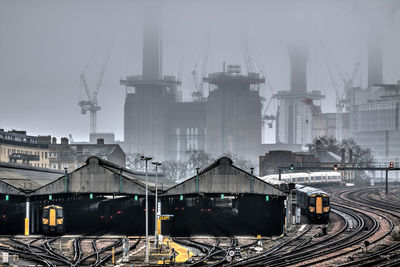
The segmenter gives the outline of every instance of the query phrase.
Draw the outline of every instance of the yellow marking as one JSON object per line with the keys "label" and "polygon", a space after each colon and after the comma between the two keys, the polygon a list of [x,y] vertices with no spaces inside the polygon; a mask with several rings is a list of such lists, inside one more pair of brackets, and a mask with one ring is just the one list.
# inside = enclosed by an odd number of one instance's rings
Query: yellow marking
{"label": "yellow marking", "polygon": [[[166,245],[170,244],[169,245],[172,250],[173,247],[175,251],[177,255],[176,254],[175,261],[177,263],[182,263],[186,262],[189,258],[193,257],[194,254],[188,249],[174,242],[170,239],[165,237],[163,243]],[[159,261],[158,260],[158,264],[163,264],[163,260]],[[169,263],[169,260],[166,260],[165,263]],[[172,251],[169,255],[170,256],[172,255]]]}
{"label": "yellow marking", "polygon": [[55,226],[56,224],[56,210],[54,209],[50,209],[50,214],[49,219],[50,221],[49,225],[51,226]]}
{"label": "yellow marking", "polygon": [[317,197],[316,200],[316,212],[317,214],[321,214],[322,212],[322,197]]}
{"label": "yellow marking", "polygon": [[29,236],[29,218],[26,217],[25,220],[25,236]]}
{"label": "yellow marking", "polygon": [[160,235],[161,233],[161,221],[159,218],[157,221],[157,234]]}

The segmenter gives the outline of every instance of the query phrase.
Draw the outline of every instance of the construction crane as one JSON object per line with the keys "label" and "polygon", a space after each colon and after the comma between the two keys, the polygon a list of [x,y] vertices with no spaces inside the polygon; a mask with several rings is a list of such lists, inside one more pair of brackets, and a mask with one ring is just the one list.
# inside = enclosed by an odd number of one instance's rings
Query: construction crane
{"label": "construction crane", "polygon": [[81,115],[85,115],[88,110],[90,114],[90,133],[97,133],[97,112],[102,108],[98,104],[97,99],[101,85],[103,80],[104,74],[108,64],[110,53],[110,49],[107,54],[105,62],[101,68],[100,72],[99,77],[92,93],[90,92],[88,84],[86,78],[86,71],[88,67],[87,65],[83,72],[79,75],[82,84],[85,90],[88,100],[83,100],[78,102],[78,104],[81,108]]}
{"label": "construction crane", "polygon": [[[343,109],[348,101],[347,94],[352,87],[356,76],[359,71],[360,67],[360,63],[356,62],[351,76],[345,75],[341,72],[335,61],[331,58],[321,39],[319,41],[321,47],[325,62],[328,72],[330,78],[336,94],[336,139],[341,141],[343,137],[342,127],[343,129]],[[341,95],[333,75],[332,64],[333,64],[343,83],[344,90]]]}

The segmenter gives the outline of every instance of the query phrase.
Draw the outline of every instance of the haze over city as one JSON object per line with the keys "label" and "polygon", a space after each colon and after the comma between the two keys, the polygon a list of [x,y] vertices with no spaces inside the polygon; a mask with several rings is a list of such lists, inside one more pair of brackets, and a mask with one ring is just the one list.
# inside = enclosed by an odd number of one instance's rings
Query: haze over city
{"label": "haze over city", "polygon": [[[242,43],[247,40],[250,58],[255,72],[261,72],[268,79],[261,87],[260,94],[267,99],[265,105],[271,96],[271,86],[273,91],[288,90],[290,86],[289,71],[288,42],[297,40],[306,41],[309,45],[308,78],[308,91],[319,90],[327,97],[322,102],[322,112],[335,112],[335,92],[325,61],[320,40],[334,65],[332,75],[339,89],[343,91],[343,84],[337,70],[350,75],[356,63],[360,61],[361,69],[353,85],[367,86],[367,38],[371,20],[381,35],[383,47],[383,83],[396,83],[400,78],[400,55],[397,50],[400,44],[400,18],[399,1],[251,1],[160,1],[163,54],[163,74],[177,76],[182,82],[183,100],[191,102],[194,88],[192,73],[196,63],[200,69],[205,42],[209,42],[210,49],[206,74],[222,70],[222,63],[242,65],[243,72],[247,72]],[[124,140],[123,127],[125,88],[119,84],[120,79],[128,75],[141,73],[142,63],[143,2],[137,1],[40,1],[0,1],[0,121],[2,128],[27,130],[31,134],[48,134],[59,137],[71,134],[75,140],[88,140],[89,126],[89,115],[82,116],[77,102],[86,98],[79,76],[86,67],[89,86],[93,88],[99,76],[99,72],[106,59],[107,51],[111,51],[98,99],[101,109],[98,113],[98,132],[115,132],[117,140]],[[267,140],[270,144],[275,141],[275,129],[270,129]],[[275,99],[266,114],[276,114],[277,104]]]}

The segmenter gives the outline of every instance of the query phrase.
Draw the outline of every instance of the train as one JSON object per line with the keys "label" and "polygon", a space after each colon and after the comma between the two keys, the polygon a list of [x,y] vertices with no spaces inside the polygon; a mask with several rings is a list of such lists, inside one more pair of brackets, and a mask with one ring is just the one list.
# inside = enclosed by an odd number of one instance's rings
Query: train
{"label": "train", "polygon": [[325,223],[329,222],[330,206],[330,198],[328,193],[319,189],[307,186],[300,185],[296,185],[296,194],[297,206],[301,208],[303,214],[305,214],[310,222],[317,223]]}
{"label": "train", "polygon": [[[339,183],[342,181],[341,172],[329,171],[327,172],[309,172],[289,173],[285,173],[281,174],[281,180],[288,183],[292,182],[293,183],[308,184],[312,184],[335,183]],[[279,175],[277,174],[265,175],[267,176],[260,177],[260,179],[265,180],[279,180]]]}
{"label": "train", "polygon": [[64,211],[63,207],[56,205],[50,205],[43,207],[42,218],[42,229],[43,233],[47,233],[64,234],[66,228],[64,222]]}
{"label": "train", "polygon": [[44,234],[53,234],[60,235],[72,231],[86,228],[90,228],[95,219],[98,212],[99,203],[105,198],[98,198],[90,200],[72,200],[68,201],[60,202],[56,204],[49,204],[42,207],[41,218],[41,232]]}
{"label": "train", "polygon": [[264,178],[263,176],[263,180],[285,192],[290,193],[290,191],[296,189],[296,206],[301,208],[302,212],[307,218],[310,222],[317,223],[327,223],[329,220],[330,207],[330,203],[329,194],[324,191],[323,190],[304,185],[296,184],[292,182],[288,182],[283,180],[272,179],[271,177]]}

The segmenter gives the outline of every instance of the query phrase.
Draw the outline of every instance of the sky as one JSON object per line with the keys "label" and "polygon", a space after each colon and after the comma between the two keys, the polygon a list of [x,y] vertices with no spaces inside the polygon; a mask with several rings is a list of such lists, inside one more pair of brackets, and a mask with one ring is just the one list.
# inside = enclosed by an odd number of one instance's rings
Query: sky
{"label": "sky", "polygon": [[[160,8],[163,45],[163,75],[176,75],[182,82],[183,100],[190,101],[194,87],[192,71],[201,72],[204,45],[208,43],[210,48],[206,73],[221,71],[223,62],[242,65],[242,72],[247,73],[245,52],[241,45],[246,39],[253,72],[262,72],[269,81],[259,89],[267,103],[273,92],[289,89],[289,59],[287,49],[288,44],[299,41],[307,43],[309,48],[308,73],[308,90],[321,90],[326,97],[321,103],[323,112],[335,112],[335,86],[339,93],[343,91],[342,76],[351,75],[356,64],[360,62],[360,70],[355,78],[354,85],[367,86],[367,39],[371,26],[381,35],[383,47],[383,78],[385,83],[394,83],[400,79],[400,34],[400,1],[389,0],[383,1],[345,0],[299,1],[223,0],[217,1],[165,0],[154,3]],[[99,79],[100,71],[106,60],[108,51],[110,55],[98,98],[101,109],[98,113],[98,132],[115,132],[117,140],[123,140],[123,116],[125,88],[119,84],[120,79],[128,75],[141,74],[142,62],[142,29],[144,12],[143,2],[127,0],[74,0],[70,1],[40,0],[0,0],[0,128],[24,130],[33,135],[52,135],[58,138],[72,134],[75,140],[88,141],[89,115],[82,116],[77,102],[86,98],[78,75],[85,71],[91,91]],[[276,103],[274,100],[266,113],[270,115],[276,113]],[[267,133],[269,142],[274,139],[274,128]]]}

